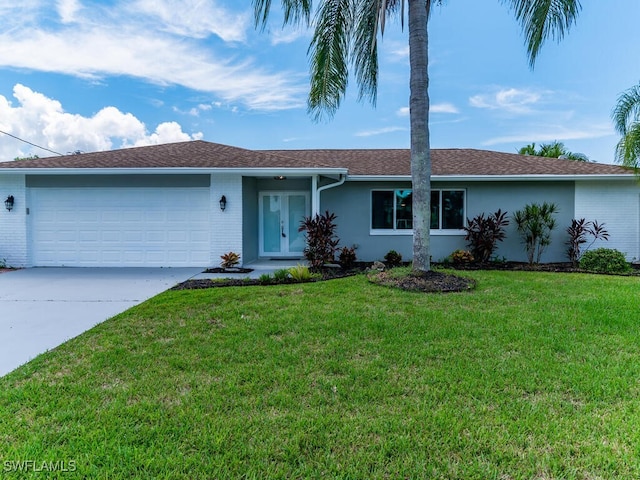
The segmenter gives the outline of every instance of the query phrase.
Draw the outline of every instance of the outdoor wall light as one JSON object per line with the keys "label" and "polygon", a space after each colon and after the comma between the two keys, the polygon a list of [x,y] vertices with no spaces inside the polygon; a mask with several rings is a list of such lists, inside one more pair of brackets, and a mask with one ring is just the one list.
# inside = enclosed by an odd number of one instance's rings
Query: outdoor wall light
{"label": "outdoor wall light", "polygon": [[13,209],[14,205],[14,199],[13,195],[9,195],[5,201],[5,206],[8,211],[10,211]]}
{"label": "outdoor wall light", "polygon": [[219,201],[219,203],[221,211],[225,211],[227,203],[226,196],[224,195],[223,194]]}

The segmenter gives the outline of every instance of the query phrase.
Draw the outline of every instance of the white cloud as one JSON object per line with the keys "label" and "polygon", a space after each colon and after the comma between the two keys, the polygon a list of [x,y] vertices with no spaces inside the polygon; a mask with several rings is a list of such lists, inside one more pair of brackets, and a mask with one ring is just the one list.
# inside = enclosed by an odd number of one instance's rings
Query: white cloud
{"label": "white cloud", "polygon": [[[0,130],[56,152],[64,154],[79,150],[85,152],[107,150],[114,148],[182,141],[203,138],[201,133],[190,134],[183,132],[179,124],[172,122],[160,123],[153,133],[149,134],[145,125],[131,113],[124,113],[111,106],[105,107],[91,117],[65,112],[61,103],[18,83],[14,88],[13,94],[18,103],[15,107],[5,96],[0,95]],[[49,153],[19,141],[9,136],[0,134],[0,161],[12,160],[16,157],[34,154],[49,157]]]}
{"label": "white cloud", "polygon": [[546,125],[541,128],[537,127],[533,127],[530,131],[518,132],[488,139],[481,144],[485,146],[491,146],[500,144],[515,143],[547,142],[558,141],[581,140],[599,138],[615,135],[613,128],[609,123],[587,123],[589,124],[579,125],[572,124],[571,126],[557,125]]}
{"label": "white cloud", "polygon": [[150,17],[154,17],[159,23],[161,29],[176,35],[198,38],[205,38],[212,34],[216,35],[226,42],[242,42],[246,40],[246,31],[251,25],[251,20],[247,12],[235,13],[220,6],[215,1],[207,0],[136,0],[129,7],[135,15],[141,13]]}
{"label": "white cloud", "polygon": [[454,104],[448,103],[441,103],[437,104],[430,104],[430,113],[437,113],[456,114],[460,112]]}
{"label": "white cloud", "polygon": [[36,2],[27,0],[30,9],[0,7],[0,67],[19,68],[36,71],[51,72],[97,80],[107,76],[130,76],[161,85],[178,85],[217,96],[224,101],[241,104],[250,109],[269,111],[305,107],[305,75],[284,71],[272,73],[260,68],[251,56],[239,61],[234,46],[208,41],[207,37],[215,34],[227,43],[245,40],[247,25],[246,15],[230,13],[210,0],[139,0],[132,4],[124,2],[109,6],[91,3],[82,8],[72,0],[59,0],[57,13],[68,23],[58,23],[45,12],[49,4],[42,2],[38,11]]}
{"label": "white cloud", "polygon": [[309,35],[308,31],[299,27],[286,27],[279,30],[275,29],[271,30],[270,34],[271,38],[271,45],[286,44],[293,43],[299,39]]}
{"label": "white cloud", "polygon": [[[429,109],[430,113],[436,113],[455,114],[459,113],[458,108],[454,105],[450,103],[440,103],[436,104],[431,104]],[[396,115],[400,117],[408,117],[410,114],[410,107],[402,107],[396,111]]]}
{"label": "white cloud", "polygon": [[378,129],[356,132],[354,136],[361,137],[367,137],[381,135],[398,131],[405,131],[408,129],[404,127],[393,126],[391,127],[386,127]]}
{"label": "white cloud", "polygon": [[471,106],[479,108],[504,111],[505,112],[519,114],[531,113],[533,106],[540,103],[546,92],[539,92],[531,90],[511,88],[506,89],[501,89],[493,93],[476,95],[469,98],[469,102]]}
{"label": "white cloud", "polygon": [[62,23],[71,23],[75,21],[77,12],[82,8],[78,0],[58,0],[57,5],[58,12],[60,16]]}

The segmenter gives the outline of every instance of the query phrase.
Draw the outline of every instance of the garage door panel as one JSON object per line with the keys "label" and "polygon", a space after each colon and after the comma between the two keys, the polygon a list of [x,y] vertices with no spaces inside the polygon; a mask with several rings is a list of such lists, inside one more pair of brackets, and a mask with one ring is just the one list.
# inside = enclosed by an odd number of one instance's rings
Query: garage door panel
{"label": "garage door panel", "polygon": [[50,266],[60,265],[79,266],[205,266],[209,264],[210,234],[209,188],[78,188],[55,189],[51,188],[31,188],[30,193],[30,230],[33,265]]}

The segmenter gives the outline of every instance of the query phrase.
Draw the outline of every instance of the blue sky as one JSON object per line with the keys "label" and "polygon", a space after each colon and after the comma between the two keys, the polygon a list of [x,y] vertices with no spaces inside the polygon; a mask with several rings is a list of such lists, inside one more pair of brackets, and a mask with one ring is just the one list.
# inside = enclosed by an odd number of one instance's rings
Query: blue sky
{"label": "blue sky", "polygon": [[[377,107],[357,102],[357,89],[353,82],[343,105],[332,120],[315,124],[306,112],[309,30],[282,28],[276,11],[265,31],[254,31],[250,0],[24,0],[20,2],[0,1],[0,130],[57,152],[92,151],[193,139],[200,139],[253,149],[348,148],[409,148],[408,87],[408,40],[397,19],[388,24],[380,49],[380,76]],[[534,69],[530,70],[520,29],[505,5],[499,0],[446,0],[444,5],[434,9],[430,23],[431,144],[433,148],[478,148],[511,152],[531,142],[563,141],[569,150],[586,154],[592,160],[611,164],[617,139],[609,116],[619,94],[640,81],[637,50],[640,45],[640,4],[639,0],[584,1],[580,17],[562,43],[551,41],[544,46]],[[0,133],[0,161],[33,154],[43,157],[52,154]]]}

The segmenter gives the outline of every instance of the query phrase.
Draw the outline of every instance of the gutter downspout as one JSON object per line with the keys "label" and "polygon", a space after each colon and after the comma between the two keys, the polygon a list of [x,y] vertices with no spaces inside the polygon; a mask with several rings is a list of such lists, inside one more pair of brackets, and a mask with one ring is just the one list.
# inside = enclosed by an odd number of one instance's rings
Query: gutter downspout
{"label": "gutter downspout", "polygon": [[312,188],[313,192],[312,207],[312,216],[314,217],[319,214],[320,200],[320,194],[322,191],[342,185],[346,180],[346,175],[340,173],[340,179],[336,182],[319,187],[317,186],[318,182],[318,176],[314,175],[312,178]]}

